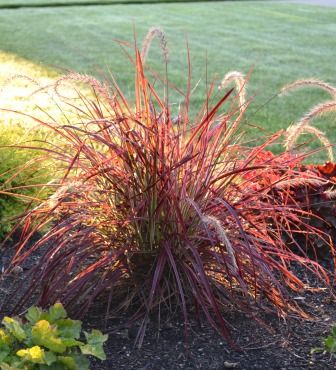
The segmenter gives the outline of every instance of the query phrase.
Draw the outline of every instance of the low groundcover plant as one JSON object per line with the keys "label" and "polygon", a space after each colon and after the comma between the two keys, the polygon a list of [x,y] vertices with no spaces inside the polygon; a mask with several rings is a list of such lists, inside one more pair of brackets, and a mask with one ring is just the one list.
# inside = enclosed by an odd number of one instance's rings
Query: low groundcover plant
{"label": "low groundcover plant", "polygon": [[[40,166],[40,153],[23,149],[26,146],[31,146],[33,141],[44,140],[43,134],[37,130],[33,134],[29,134],[27,129],[19,125],[7,126],[0,121],[0,192],[5,189],[10,191],[8,193],[0,193],[0,241],[4,238],[12,228],[15,222],[12,218],[25,211],[34,197],[41,196],[41,190],[38,185],[51,179],[48,172]],[[14,196],[16,189],[20,190],[18,196]],[[17,147],[21,144],[21,148]]]}
{"label": "low groundcover plant", "polygon": [[[234,307],[257,319],[256,307],[283,315],[290,313],[307,317],[297,304],[289,298],[288,288],[299,291],[307,288],[306,282],[300,279],[292,269],[293,261],[317,276],[328,285],[328,275],[317,261],[310,258],[296,241],[295,235],[304,233],[308,244],[311,236],[323,238],[316,229],[305,223],[308,213],[292,200],[292,184],[297,180],[313,184],[317,175],[300,169],[302,158],[284,154],[259,160],[266,148],[281,137],[281,132],[265,140],[264,144],[252,148],[243,144],[239,127],[248,104],[237,108],[238,95],[234,96],[232,90],[223,91],[218,101],[213,102],[214,84],[210,86],[203,107],[195,118],[190,118],[191,79],[185,93],[178,90],[182,98],[178,112],[173,112],[167,98],[170,85],[164,80],[164,99],[145,72],[140,52],[136,51],[135,64],[135,100],[126,98],[116,83],[109,86],[90,77],[73,74],[59,81],[58,86],[65,81],[77,80],[90,86],[96,98],[87,98],[79,92],[77,99],[63,97],[63,105],[76,109],[78,100],[77,120],[62,124],[48,117],[37,122],[53,133],[59,143],[44,148],[63,172],[57,191],[48,199],[23,216],[21,222],[22,232],[8,275],[16,265],[22,265],[35,252],[40,253],[37,265],[27,272],[30,283],[16,291],[16,310],[27,304],[32,295],[42,308],[59,300],[76,315],[84,315],[93,303],[106,297],[106,318],[113,312],[131,311],[135,318],[142,318],[136,340],[141,345],[150,315],[164,311],[181,312],[187,328],[191,312],[204,316],[217,331],[230,341],[229,328],[223,309]],[[38,241],[30,243],[31,238],[47,225],[51,225]],[[293,245],[300,249],[300,254],[293,252]]]}
{"label": "low groundcover plant", "polygon": [[86,340],[85,341],[80,340],[81,330],[81,322],[77,320],[71,320],[68,316],[61,303],[55,303],[48,311],[44,311],[34,306],[28,309],[24,319],[16,317],[4,317],[2,323],[4,328],[0,328],[0,366],[1,370],[17,370],[21,369],[32,370],[54,369],[55,370],[82,370],[89,369],[89,364],[88,355],[96,357],[101,360],[105,360],[106,358],[103,348],[103,344],[107,339],[107,335],[103,335],[99,330],[92,330],[91,333],[84,332]]}
{"label": "low groundcover plant", "polygon": [[329,352],[334,355],[335,355],[336,351],[336,326],[333,326],[331,330],[331,334],[326,338],[324,342],[325,350]]}

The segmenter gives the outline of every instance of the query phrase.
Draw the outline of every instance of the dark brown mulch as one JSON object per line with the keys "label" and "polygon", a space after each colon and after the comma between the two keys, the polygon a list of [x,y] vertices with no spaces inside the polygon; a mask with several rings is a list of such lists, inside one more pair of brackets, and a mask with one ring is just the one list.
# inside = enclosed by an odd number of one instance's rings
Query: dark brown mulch
{"label": "dark brown mulch", "polygon": [[[106,348],[108,360],[101,364],[95,363],[93,369],[98,370],[108,369],[161,370],[193,369],[216,370],[229,368],[248,369],[336,369],[336,359],[325,353],[319,353],[311,354],[312,348],[321,347],[323,339],[327,336],[333,323],[336,323],[336,303],[328,290],[320,292],[294,296],[308,312],[316,318],[308,322],[301,319],[279,319],[274,315],[264,314],[263,318],[269,328],[262,327],[255,321],[238,312],[227,312],[227,320],[233,325],[232,334],[235,341],[241,348],[241,352],[234,351],[227,344],[216,332],[206,324],[192,323],[190,330],[189,342],[185,343],[185,331],[181,320],[170,321],[160,325],[160,331],[154,319],[149,326],[142,349],[134,348],[134,339],[137,332],[137,326],[127,326],[123,320],[109,323],[105,329],[109,334],[109,341]],[[92,313],[85,323],[88,327],[97,325],[102,313],[99,309]],[[311,286],[316,283],[311,280]]]}
{"label": "dark brown mulch", "polygon": [[[232,368],[241,369],[284,369],[288,370],[301,369],[336,369],[336,359],[325,353],[319,353],[311,354],[312,348],[321,347],[323,338],[327,337],[333,323],[336,323],[336,303],[331,294],[327,290],[317,293],[297,294],[294,298],[316,319],[307,321],[292,318],[284,320],[270,314],[264,314],[263,318],[269,327],[268,329],[259,325],[253,320],[238,312],[228,311],[226,314],[227,320],[232,326],[232,337],[241,348],[240,352],[232,350],[222,338],[211,328],[205,323],[191,322],[189,329],[188,342],[185,341],[185,332],[182,320],[174,319],[167,321],[162,320],[159,329],[155,318],[149,323],[142,349],[134,348],[134,342],[137,331],[137,324],[129,325],[125,318],[121,318],[104,322],[105,308],[103,304],[95,306],[83,323],[85,328],[99,328],[103,331],[109,333],[109,339],[105,347],[107,355],[107,360],[103,362],[92,359],[92,370],[115,370],[119,369],[136,370],[192,370],[196,369],[215,370]],[[1,284],[0,295],[1,317],[7,313],[9,307],[1,305],[11,289],[22,286],[25,282],[24,273],[10,277],[8,281],[14,285]],[[10,253],[10,247],[1,252],[0,262],[7,263]],[[313,287],[317,283],[311,276],[308,282]],[[28,269],[32,266],[26,265],[23,269]],[[297,273],[302,275],[303,271],[297,270]],[[30,263],[35,264],[33,259]]]}
{"label": "dark brown mulch", "polygon": [[[321,346],[321,339],[327,335],[330,330],[331,325],[336,319],[335,304],[326,293],[314,296],[306,294],[304,301],[308,311],[318,314],[318,320],[314,321],[291,320],[287,322],[271,316],[264,319],[275,330],[272,334],[253,321],[238,313],[228,314],[228,321],[234,325],[233,336],[243,351],[237,352],[230,349],[223,339],[205,324],[199,325],[195,323],[192,327],[187,349],[184,343],[184,329],[181,322],[175,321],[162,326],[158,333],[155,323],[151,324],[147,332],[143,347],[139,349],[134,348],[135,328],[120,325],[119,330],[115,330],[116,325],[106,327],[107,331],[111,331],[108,344],[106,348],[108,359],[104,364],[95,363],[93,370],[114,369],[145,370],[210,369],[216,370],[229,368],[250,369],[336,369],[336,361],[327,354],[310,354],[312,348]],[[97,320],[91,318],[85,323],[89,326],[97,325]]]}

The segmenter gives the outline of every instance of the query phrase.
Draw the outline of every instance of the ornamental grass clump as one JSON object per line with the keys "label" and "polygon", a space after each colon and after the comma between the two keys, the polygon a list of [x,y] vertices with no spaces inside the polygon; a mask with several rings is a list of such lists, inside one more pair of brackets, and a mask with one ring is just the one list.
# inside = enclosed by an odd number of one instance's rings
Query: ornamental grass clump
{"label": "ornamental grass clump", "polygon": [[[77,111],[77,119],[62,125],[50,119],[38,122],[53,133],[53,145],[45,148],[63,175],[58,181],[58,190],[49,198],[24,215],[21,221],[22,233],[11,265],[6,274],[40,250],[40,256],[35,266],[27,272],[28,288],[20,287],[15,294],[17,311],[33,297],[42,308],[59,300],[71,311],[79,315],[85,314],[91,305],[106,298],[106,318],[114,312],[132,312],[134,318],[141,319],[136,342],[141,345],[149,318],[164,311],[180,312],[187,328],[191,312],[204,317],[223,336],[230,342],[229,326],[223,310],[234,307],[256,318],[256,307],[283,315],[290,313],[305,316],[304,312],[288,296],[287,289],[303,290],[307,283],[296,276],[291,267],[294,262],[309,270],[328,284],[328,277],[322,267],[304,254],[298,256],[284,239],[284,233],[293,244],[296,231],[316,235],[316,230],[304,223],[303,210],[282,200],[292,195],[285,187],[278,191],[272,179],[262,182],[265,174],[280,173],[282,181],[300,178],[300,160],[286,156],[272,157],[260,163],[256,160],[266,147],[280,137],[279,133],[266,140],[263,145],[253,148],[245,146],[240,141],[239,126],[247,105],[237,108],[233,100],[229,111],[223,112],[223,103],[230,103],[232,90],[224,91],[220,98],[213,102],[214,84],[210,87],[203,106],[195,119],[189,117],[191,87],[183,95],[178,112],[172,112],[171,107],[146,76],[140,52],[136,51],[134,100],[128,99],[115,83],[109,87],[92,79],[78,77],[81,82],[85,80],[94,93],[90,99],[79,93],[77,100],[63,98],[63,103],[76,109],[76,101],[80,101]],[[37,242],[29,242],[33,235],[45,229],[47,224],[49,228]]]}

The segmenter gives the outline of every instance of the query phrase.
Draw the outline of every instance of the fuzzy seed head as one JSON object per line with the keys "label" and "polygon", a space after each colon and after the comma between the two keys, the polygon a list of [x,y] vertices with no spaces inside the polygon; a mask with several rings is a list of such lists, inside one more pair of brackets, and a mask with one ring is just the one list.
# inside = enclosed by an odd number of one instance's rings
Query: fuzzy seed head
{"label": "fuzzy seed head", "polygon": [[233,71],[226,74],[218,87],[218,89],[222,89],[226,87],[232,83],[234,83],[237,91],[239,95],[239,101],[241,109],[243,108],[246,103],[246,83],[244,74],[238,71]]}
{"label": "fuzzy seed head", "polygon": [[169,59],[169,51],[167,45],[166,37],[164,32],[161,28],[156,26],[157,27],[154,27],[150,28],[143,42],[141,54],[142,59],[143,63],[145,63],[147,59],[150,47],[153,40],[156,36],[159,39],[163,57],[165,63],[168,63]]}

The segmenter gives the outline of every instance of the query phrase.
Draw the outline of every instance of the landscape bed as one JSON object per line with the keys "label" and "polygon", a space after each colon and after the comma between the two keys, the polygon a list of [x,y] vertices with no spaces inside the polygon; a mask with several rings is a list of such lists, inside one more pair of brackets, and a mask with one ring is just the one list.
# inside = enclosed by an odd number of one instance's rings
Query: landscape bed
{"label": "landscape bed", "polygon": [[[78,111],[77,124],[37,121],[60,137],[58,148],[47,141],[42,145],[64,172],[63,180],[55,193],[20,218],[19,238],[12,264],[7,266],[12,250],[9,243],[4,244],[2,259],[6,263],[2,286],[2,313],[6,315],[13,305],[17,313],[32,303],[45,306],[60,299],[79,313],[88,311],[85,322],[86,329],[92,324],[110,335],[105,364],[94,362],[94,369],[185,369],[200,368],[219,369],[224,367],[263,368],[274,363],[275,357],[268,358],[270,351],[280,346],[276,360],[280,368],[290,369],[299,366],[321,368],[332,363],[332,356],[309,352],[323,345],[323,337],[327,336],[334,320],[332,291],[334,247],[322,233],[334,231],[327,222],[318,225],[318,231],[306,217],[319,217],[314,208],[333,187],[335,176],[334,164],[302,167],[302,158],[288,153],[276,156],[265,149],[283,134],[275,134],[259,147],[249,148],[236,142],[235,135],[246,108],[241,81],[236,79],[237,91],[228,113],[221,113],[220,106],[233,94],[233,89],[227,91],[217,104],[212,102],[210,89],[198,122],[190,123],[187,110],[180,109],[175,124],[169,110],[146,79],[141,61],[146,59],[145,46],[141,54],[136,52],[135,100],[130,107],[116,84],[112,89],[91,77],[75,74],[62,78],[55,84],[57,91],[66,81],[80,81],[92,87],[94,94],[90,98],[78,93],[80,105],[73,105],[74,98],[60,97],[61,101]],[[126,309],[128,315],[103,319],[111,302],[111,307],[138,307],[145,312],[146,325],[139,312]],[[188,275],[192,268],[205,279],[183,282],[186,298],[182,297],[179,273]],[[181,315],[188,294],[195,299],[195,306],[188,300],[188,311],[201,321],[188,320],[185,312]],[[117,289],[116,299],[99,299],[114,283]],[[182,212],[186,205],[189,211],[167,224],[167,220],[176,217],[170,203]],[[289,295],[273,282],[274,277],[295,291]],[[302,327],[309,328],[300,340],[302,347],[297,354],[298,332]],[[302,232],[307,250],[301,249],[296,239]],[[334,218],[334,202],[327,202],[331,223]],[[226,206],[218,212],[215,206],[219,195]],[[44,228],[46,217],[53,221],[48,230],[36,237]],[[216,321],[226,317],[217,335],[214,331]],[[160,213],[152,209],[152,202],[164,205]],[[199,286],[213,296],[207,303]],[[183,243],[196,243],[190,255]],[[232,287],[226,286],[225,279],[238,279]],[[176,195],[164,189],[170,181]],[[123,280],[131,293],[123,294]],[[162,35],[162,30],[152,29],[149,33]],[[188,87],[185,96],[187,109],[190,91]],[[222,289],[229,300],[221,302]],[[312,192],[311,205],[304,198]],[[294,221],[297,226],[288,228],[283,226]],[[178,229],[180,221],[186,230],[182,233]],[[171,233],[175,234],[176,243],[170,241]],[[255,308],[248,295],[255,296]],[[153,233],[146,229],[154,222]],[[327,247],[318,247],[320,238]],[[148,249],[153,236],[154,249]],[[223,237],[222,223],[225,227],[227,236]],[[221,312],[216,312],[217,304],[221,304]],[[204,323],[204,317],[213,328]],[[133,349],[137,343],[142,349]],[[75,302],[84,299],[80,306]],[[232,334],[227,334],[227,324]],[[258,273],[251,271],[250,264]]]}
{"label": "landscape bed", "polygon": [[[175,370],[239,368],[246,369],[324,369],[334,367],[334,356],[324,352],[324,342],[336,320],[334,288],[335,278],[335,192],[336,170],[329,138],[311,124],[312,119],[335,110],[335,88],[318,80],[300,81],[285,89],[316,85],[327,91],[332,99],[315,107],[286,132],[258,136],[254,148],[242,141],[239,126],[244,123],[245,111],[250,102],[245,98],[250,84],[239,72],[227,73],[218,94],[216,81],[193,96],[192,77],[187,73],[186,92],[167,84],[147,67],[147,36],[150,44],[154,36],[159,36],[164,61],[169,60],[165,35],[159,28],[152,28],[147,35],[141,53],[125,42],[120,45],[135,67],[135,86],[134,101],[113,82],[111,86],[86,75],[72,73],[57,80],[54,91],[62,104],[71,110],[63,110],[65,122],[56,117],[52,122],[39,118],[35,121],[50,132],[33,151],[45,151],[51,158],[39,158],[46,168],[51,165],[62,175],[59,182],[48,182],[46,188],[55,189],[39,201],[32,197],[33,206],[18,218],[19,222],[1,249],[0,314],[20,313],[32,303],[46,307],[60,299],[75,317],[85,316],[84,329],[97,328],[110,335],[106,346],[107,360],[103,362],[92,361],[92,369]],[[329,157],[330,163],[317,166],[304,164],[310,157],[305,153],[294,154],[292,145],[305,130],[318,137],[325,147],[316,158]],[[59,88],[70,81],[92,89],[79,93],[75,84],[76,98],[62,95]],[[11,183],[16,174],[9,180],[5,179],[0,190],[1,196],[26,185]],[[276,155],[267,150],[280,146],[282,137],[289,152]],[[171,97],[180,103],[178,108],[167,103]],[[205,95],[199,115],[197,101]],[[227,87],[234,81],[237,89]],[[26,192],[23,199],[29,200],[30,194]]]}

